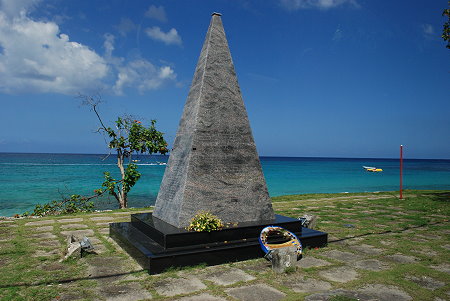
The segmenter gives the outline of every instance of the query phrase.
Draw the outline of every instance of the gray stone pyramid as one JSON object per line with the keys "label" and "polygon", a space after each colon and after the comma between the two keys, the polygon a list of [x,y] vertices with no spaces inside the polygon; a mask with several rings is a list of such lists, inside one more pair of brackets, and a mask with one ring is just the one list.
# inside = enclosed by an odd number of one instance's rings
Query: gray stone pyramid
{"label": "gray stone pyramid", "polygon": [[275,218],[261,166],[249,123],[221,19],[220,15],[214,12],[196,68],[193,80],[176,136],[157,199],[153,216],[179,228],[186,227],[193,216],[203,209],[220,217],[225,222],[272,222]]}

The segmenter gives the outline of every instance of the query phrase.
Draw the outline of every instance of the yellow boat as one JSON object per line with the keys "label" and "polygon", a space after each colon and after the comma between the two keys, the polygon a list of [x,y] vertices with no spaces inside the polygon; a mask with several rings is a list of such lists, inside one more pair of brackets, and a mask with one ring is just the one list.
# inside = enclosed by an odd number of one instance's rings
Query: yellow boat
{"label": "yellow boat", "polygon": [[373,172],[381,172],[384,171],[380,168],[372,167],[363,166],[363,167],[366,171]]}

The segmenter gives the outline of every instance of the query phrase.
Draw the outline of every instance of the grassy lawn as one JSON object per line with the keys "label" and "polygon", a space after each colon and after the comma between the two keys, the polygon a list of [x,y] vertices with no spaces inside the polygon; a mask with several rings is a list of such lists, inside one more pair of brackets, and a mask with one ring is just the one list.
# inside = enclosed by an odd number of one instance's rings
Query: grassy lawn
{"label": "grassy lawn", "polygon": [[[276,213],[292,217],[312,214],[318,216],[317,230],[329,233],[329,244],[326,248],[305,250],[305,260],[309,257],[326,261],[326,266],[302,268],[301,261],[298,269],[285,274],[276,274],[271,271],[269,263],[263,259],[258,259],[207,268],[201,266],[184,269],[174,269],[160,275],[150,276],[143,270],[107,236],[107,222],[129,221],[129,213],[136,212],[140,209],[29,219],[0,220],[0,300],[73,300],[78,297],[82,300],[101,300],[109,298],[104,287],[137,284],[152,295],[153,299],[172,300],[181,297],[204,293],[234,301],[226,291],[231,288],[254,284],[265,284],[285,294],[284,300],[302,300],[312,293],[295,290],[295,284],[311,279],[332,284],[330,290],[357,291],[371,284],[393,286],[405,292],[416,300],[449,300],[450,284],[450,191],[405,191],[403,200],[398,199],[397,192],[289,195],[272,198]],[[64,232],[73,230],[85,232],[99,248],[99,254],[93,254],[81,259],[59,262],[66,245]],[[355,269],[353,264],[338,259],[332,254],[343,254],[348,251],[363,260],[379,262],[383,268],[376,270],[356,268],[358,277],[348,282],[329,281],[325,272],[336,268]],[[204,282],[205,288],[171,297],[163,294],[158,288],[167,279],[198,276]],[[237,268],[252,276],[251,280],[225,285],[221,285],[209,280],[209,273],[226,272]],[[351,296],[335,295],[328,300],[357,300]]]}

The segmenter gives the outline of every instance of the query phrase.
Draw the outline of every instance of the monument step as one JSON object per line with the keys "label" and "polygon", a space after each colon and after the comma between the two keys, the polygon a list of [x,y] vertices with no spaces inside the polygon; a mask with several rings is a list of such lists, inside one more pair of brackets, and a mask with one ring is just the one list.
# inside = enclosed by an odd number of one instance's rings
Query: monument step
{"label": "monument step", "polygon": [[[253,238],[200,244],[180,246],[171,248],[166,248],[136,228],[132,222],[124,223],[110,223],[110,236],[135,259],[143,268],[148,270],[149,274],[155,274],[160,273],[170,267],[175,267],[190,266],[205,263],[209,265],[213,265],[256,258],[264,256],[264,252],[261,250],[258,239],[259,234]],[[319,247],[324,246],[327,242],[327,234],[322,232],[304,228],[295,232],[302,243],[303,247]],[[202,232],[191,232],[200,236]]]}
{"label": "monument step", "polygon": [[152,213],[131,214],[131,222],[135,228],[139,229],[144,234],[165,248],[171,248],[228,241],[237,241],[245,239],[253,239],[258,238],[262,229],[267,226],[276,225],[284,228],[298,235],[301,234],[302,229],[300,220],[280,215],[275,215],[275,221],[259,222],[243,222],[225,226],[221,231],[201,232],[196,232],[188,231],[182,228],[177,228],[157,218],[152,216]]}

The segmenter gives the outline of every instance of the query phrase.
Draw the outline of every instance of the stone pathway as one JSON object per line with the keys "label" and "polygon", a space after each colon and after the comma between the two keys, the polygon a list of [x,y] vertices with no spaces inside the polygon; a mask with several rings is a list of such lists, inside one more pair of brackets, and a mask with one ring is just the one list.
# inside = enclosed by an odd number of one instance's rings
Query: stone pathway
{"label": "stone pathway", "polygon": [[[23,280],[27,285],[19,289],[46,289],[50,287],[58,292],[52,300],[141,300],[220,301],[255,300],[259,301],[294,300],[391,300],[396,301],[419,300],[450,300],[450,228],[447,223],[431,228],[410,228],[404,231],[385,231],[386,225],[378,233],[358,234],[364,223],[372,223],[375,215],[388,213],[386,209],[362,206],[358,209],[342,208],[344,214],[352,217],[353,228],[345,227],[343,220],[336,220],[329,214],[329,220],[321,219],[318,225],[330,235],[327,248],[305,250],[303,258],[297,262],[296,271],[285,274],[276,274],[271,271],[270,263],[263,259],[258,259],[209,267],[193,267],[150,276],[125,252],[109,236],[108,223],[129,220],[129,213],[121,212],[94,214],[77,217],[55,218],[15,221],[0,221],[0,268],[2,272],[14,268],[14,258],[8,257],[8,250],[15,248],[14,239],[22,238],[32,248],[32,252],[26,253],[24,259],[34,263],[33,268],[39,270],[42,276]],[[60,262],[68,235],[87,236],[97,252],[75,261]],[[45,282],[52,277],[65,281]],[[338,206],[330,206],[324,209],[334,211]],[[361,211],[367,211],[367,219],[361,216]],[[2,299],[2,289],[0,284],[0,299]],[[72,275],[69,282],[66,275]],[[319,211],[320,207],[310,208]]]}

